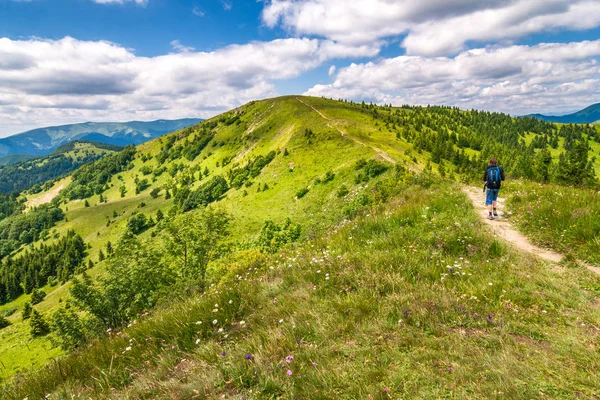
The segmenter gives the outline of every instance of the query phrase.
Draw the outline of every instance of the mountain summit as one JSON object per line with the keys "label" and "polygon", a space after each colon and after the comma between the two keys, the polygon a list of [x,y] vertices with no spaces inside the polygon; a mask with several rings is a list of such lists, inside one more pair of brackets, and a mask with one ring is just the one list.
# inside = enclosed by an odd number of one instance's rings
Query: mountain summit
{"label": "mountain summit", "polygon": [[550,122],[563,123],[591,123],[600,122],[600,103],[596,103],[584,109],[574,113],[566,115],[560,116],[550,116],[539,114],[531,114],[530,116],[546,121]]}
{"label": "mountain summit", "polygon": [[168,133],[199,123],[203,119],[190,118],[175,120],[159,120],[147,122],[139,121],[123,122],[91,122],[51,127],[39,128],[5,138],[0,139],[0,156],[17,154],[34,155],[47,155],[63,144],[74,141],[93,141],[107,144],[123,146],[130,144],[139,144]]}

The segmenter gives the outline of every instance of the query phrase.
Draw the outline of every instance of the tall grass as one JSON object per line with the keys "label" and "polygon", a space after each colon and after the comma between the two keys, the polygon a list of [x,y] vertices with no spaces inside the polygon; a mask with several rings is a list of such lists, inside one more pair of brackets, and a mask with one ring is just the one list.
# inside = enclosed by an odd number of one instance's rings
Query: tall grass
{"label": "tall grass", "polygon": [[597,322],[600,312],[593,298],[600,293],[599,280],[576,270],[568,274],[548,268],[530,256],[516,253],[484,231],[469,202],[457,188],[444,183],[432,189],[409,187],[389,205],[377,208],[302,246],[269,257],[249,252],[234,263],[222,282],[201,296],[181,301],[141,319],[130,327],[17,381],[2,392],[5,398],[90,398],[132,399],[237,398],[383,399],[394,398],[590,398],[600,391],[600,359]]}
{"label": "tall grass", "polygon": [[575,257],[600,266],[600,195],[595,190],[548,184],[541,185],[526,181],[520,181],[508,185],[509,199],[508,203],[509,209],[512,213],[511,219],[535,242],[543,246],[552,248],[564,254],[570,254]]}

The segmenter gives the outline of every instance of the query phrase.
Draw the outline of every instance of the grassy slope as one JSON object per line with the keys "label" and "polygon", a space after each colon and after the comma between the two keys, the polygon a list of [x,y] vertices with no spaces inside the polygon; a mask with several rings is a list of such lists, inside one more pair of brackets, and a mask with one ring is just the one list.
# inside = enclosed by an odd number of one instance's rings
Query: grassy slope
{"label": "grassy slope", "polygon": [[[243,124],[218,127],[214,143],[227,142],[223,147],[210,145],[192,163],[183,158],[173,162],[189,165],[200,164],[211,171],[210,177],[196,183],[195,187],[217,174],[226,174],[232,165],[220,168],[215,165],[227,156],[236,155],[235,161],[242,165],[253,156],[263,155],[272,150],[288,149],[289,155],[285,157],[280,153],[247,190],[248,196],[243,196],[244,189],[230,191],[220,205],[234,216],[235,222],[233,233],[236,239],[242,240],[254,237],[268,218],[280,223],[288,216],[302,224],[305,236],[319,231],[340,219],[344,199],[338,199],[333,193],[343,182],[349,187],[354,186],[352,167],[356,159],[376,156],[376,151],[340,134],[336,129],[327,126],[326,121],[309,107],[301,103],[293,97],[256,102],[244,107]],[[104,193],[108,203],[99,203],[99,195],[89,199],[90,207],[86,208],[81,200],[72,201],[62,206],[68,221],[59,223],[52,233],[61,235],[71,228],[81,234],[85,241],[92,244],[89,257],[96,262],[99,250],[109,241],[116,243],[123,231],[127,220],[133,212],[140,211],[150,216],[160,209],[166,213],[172,204],[172,200],[165,200],[164,192],[155,200],[150,195],[150,188],[135,196],[135,176],[152,180],[152,175],[144,177],[139,170],[144,165],[156,166],[154,159],[144,163],[138,156],[132,170],[122,173],[122,181],[113,179],[111,188]],[[47,339],[29,339],[18,312],[8,318],[14,325],[1,331],[4,340],[0,341],[0,361],[12,365],[0,369],[0,377],[12,375],[21,368],[27,368],[54,357],[56,353],[41,353],[28,350],[24,343],[47,346]],[[58,301],[67,299],[68,284],[58,289],[38,306],[49,310],[58,306]],[[305,102],[314,103],[324,112],[340,119],[337,102],[306,98]],[[356,124],[352,129],[363,132],[374,131],[371,120],[356,111],[352,111]],[[161,144],[158,139],[137,146],[139,154],[158,154]],[[328,184],[313,186],[314,180],[329,170],[336,172],[336,179]],[[23,296],[14,302],[0,307],[0,311],[21,306],[29,296]],[[17,360],[6,349],[20,346],[25,356]],[[162,187],[171,177],[165,173],[152,183],[153,187]],[[301,200],[295,200],[295,193],[303,187],[310,187],[310,192]],[[309,128],[316,134],[310,145],[302,133]],[[258,184],[268,183],[270,190],[257,193]],[[119,188],[123,183],[127,188],[127,195],[121,199]],[[141,202],[146,202],[145,208],[138,208]],[[120,215],[116,218],[112,217],[115,211]]]}
{"label": "grassy slope", "polygon": [[[346,200],[337,198],[333,192],[343,183],[355,190],[352,166],[357,158],[389,157],[417,169],[422,168],[427,156],[412,152],[409,157],[418,156],[417,165],[412,165],[406,153],[413,145],[395,139],[395,133],[387,131],[381,123],[377,124],[370,115],[343,103],[315,98],[301,98],[306,104],[299,102],[295,96],[251,103],[241,108],[244,112],[241,125],[219,126],[214,143],[226,142],[223,146],[212,147],[212,142],[194,162],[181,159],[174,162],[208,167],[211,172],[209,179],[216,174],[225,174],[231,166],[219,169],[215,164],[227,156],[236,155],[235,161],[242,165],[252,156],[265,154],[271,150],[287,148],[290,153],[286,158],[280,153],[248,190],[248,195],[244,197],[243,190],[231,190],[220,204],[235,216],[234,237],[239,240],[252,238],[265,220],[272,219],[278,222],[289,216],[302,224],[304,236],[318,235],[341,219],[341,210]],[[93,245],[89,256],[96,262],[99,249],[109,241],[116,243],[131,213],[139,210],[149,215],[160,209],[165,213],[170,207],[173,200],[165,200],[163,195],[156,199],[150,197],[148,189],[136,196],[134,190],[134,176],[143,177],[139,170],[144,165],[138,157],[133,169],[122,174],[123,182],[113,178],[113,187],[104,194],[108,199],[108,203],[98,203],[98,195],[90,200],[91,208],[85,208],[83,201],[73,201],[63,206],[69,221],[58,224],[54,232],[61,234],[73,228]],[[49,345],[46,339],[30,340],[18,312],[8,318],[14,325],[0,332],[0,361],[11,360],[10,366],[0,370],[0,377],[13,375],[16,370],[40,364],[56,354],[26,350],[25,344],[39,348]],[[42,310],[51,310],[68,296],[68,284],[54,290],[38,307]],[[160,149],[160,139],[138,146],[139,153],[156,154]],[[336,173],[335,180],[325,185],[313,185],[315,178],[323,175],[329,169]],[[293,197],[301,187],[310,187],[309,195],[299,201]],[[7,353],[7,348],[23,348],[23,356],[14,361],[14,353]],[[22,305],[27,295],[11,304],[0,306],[0,311]],[[316,138],[309,144],[303,133],[306,128],[316,132]],[[159,187],[171,179],[165,172],[152,186]],[[257,183],[270,185],[269,191],[256,193]],[[125,198],[120,198],[119,187],[124,183],[128,190]],[[331,120],[326,120],[308,106],[315,107]],[[91,274],[102,273],[100,264]],[[137,209],[142,200],[147,207]],[[154,166],[156,161],[150,160],[145,164]],[[120,215],[116,218],[112,217],[115,211]]]}
{"label": "grassy slope", "polygon": [[[110,340],[104,340],[37,373],[34,378],[4,394],[10,399],[54,393],[53,398],[83,397],[124,399],[151,398],[348,398],[555,398],[592,397],[598,390],[600,359],[597,326],[600,313],[596,297],[600,292],[599,280],[583,269],[569,264],[557,270],[508,248],[484,230],[460,189],[444,183],[443,190],[408,187],[388,205],[292,250],[267,258],[245,256],[243,262],[234,264],[228,278],[205,296],[189,299],[157,312]],[[62,374],[66,373],[73,379],[63,383]]]}

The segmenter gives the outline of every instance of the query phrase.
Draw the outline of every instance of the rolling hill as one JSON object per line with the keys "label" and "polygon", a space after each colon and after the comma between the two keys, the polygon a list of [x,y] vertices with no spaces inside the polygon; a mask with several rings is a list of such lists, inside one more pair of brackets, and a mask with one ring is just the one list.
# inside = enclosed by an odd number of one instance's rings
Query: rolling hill
{"label": "rolling hill", "polygon": [[[104,157],[27,198],[38,207],[0,222],[0,248],[6,248],[0,268],[0,315],[10,324],[0,330],[0,377],[7,380],[0,392],[5,398],[74,397],[133,398],[406,398],[568,397],[577,391],[583,398],[597,392],[600,367],[597,339],[599,281],[573,260],[600,261],[600,242],[585,239],[598,234],[600,208],[591,158],[600,153],[597,128],[559,126],[534,119],[444,107],[389,107],[299,96],[289,96],[253,102],[201,123]],[[505,187],[524,230],[537,231],[539,243],[572,252],[560,265],[549,265],[509,246],[483,227],[457,180],[477,183],[490,155],[499,157],[511,179],[525,179]],[[23,320],[24,303],[31,302],[36,288],[47,294],[33,309],[52,325],[53,334],[31,337],[31,320]],[[224,234],[199,275],[189,268],[206,247],[187,248],[209,239],[207,232]],[[216,223],[208,231],[203,223],[220,211],[230,219],[227,229]],[[544,190],[535,202],[522,201]],[[543,207],[545,219],[534,218]]]}
{"label": "rolling hill", "polygon": [[559,116],[548,116],[540,114],[534,114],[530,115],[530,116],[546,121],[550,122],[563,123],[574,123],[578,124],[585,123],[593,123],[600,122],[600,103],[597,103],[577,112],[571,114]]}
{"label": "rolling hill", "polygon": [[87,141],[75,141],[59,146],[50,155],[30,158],[25,161],[18,161],[5,166],[0,166],[0,194],[6,194],[28,190],[35,194],[43,189],[41,185],[71,172],[83,165],[96,160],[106,155],[122,150],[122,146],[111,145],[103,143]]}
{"label": "rolling hill", "polygon": [[121,146],[133,144],[139,144],[167,133],[199,123],[202,119],[181,119],[179,120],[160,120],[148,122],[136,121],[120,123],[102,122],[88,122],[84,123],[42,128],[36,129],[0,139],[0,156],[17,155],[46,155],[65,143],[73,141],[92,141]]}

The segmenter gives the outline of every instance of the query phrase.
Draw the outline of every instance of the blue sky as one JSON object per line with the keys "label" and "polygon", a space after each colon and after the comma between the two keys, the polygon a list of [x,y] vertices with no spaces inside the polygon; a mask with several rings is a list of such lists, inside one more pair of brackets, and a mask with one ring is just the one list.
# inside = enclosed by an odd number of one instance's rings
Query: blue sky
{"label": "blue sky", "polygon": [[398,104],[440,104],[521,114],[533,112],[562,113],[576,110],[600,101],[600,1],[580,0],[429,0],[248,0],[179,1],[153,0],[0,0],[0,137],[37,127],[73,122],[191,117],[209,117],[251,100],[292,93]]}

